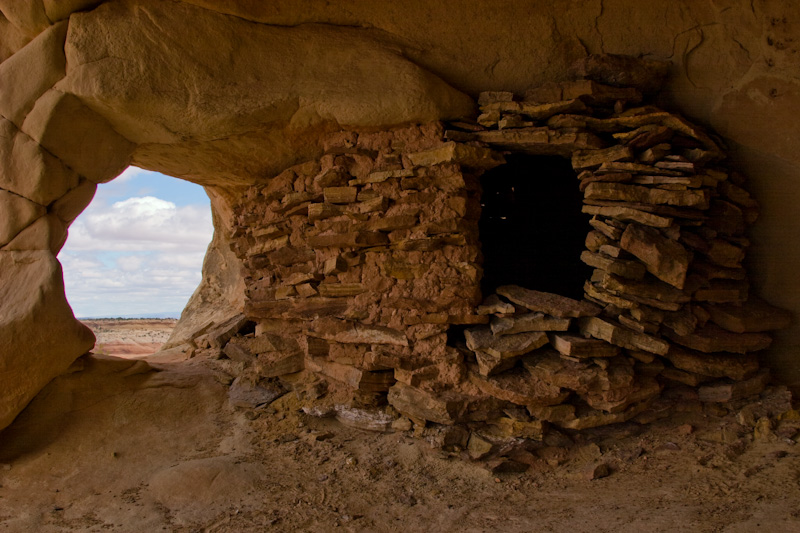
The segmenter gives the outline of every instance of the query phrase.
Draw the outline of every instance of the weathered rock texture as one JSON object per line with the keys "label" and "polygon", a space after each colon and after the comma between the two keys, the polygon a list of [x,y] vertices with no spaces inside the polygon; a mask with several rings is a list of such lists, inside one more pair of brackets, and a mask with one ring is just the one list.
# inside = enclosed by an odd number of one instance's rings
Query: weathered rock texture
{"label": "weathered rock texture", "polygon": [[[663,106],[678,109],[702,124],[712,126],[732,144],[735,163],[748,174],[764,215],[753,236],[751,255],[755,286],[770,301],[799,313],[797,271],[800,249],[789,244],[800,229],[796,209],[800,161],[796,115],[800,104],[796,41],[800,6],[775,0],[749,2],[661,0],[644,5],[626,0],[608,0],[564,6],[564,2],[480,2],[466,7],[459,1],[382,4],[356,0],[343,4],[198,0],[175,2],[94,0],[14,2],[0,0],[0,158],[4,208],[2,228],[7,242],[0,255],[16,250],[59,250],[67,225],[91,200],[96,184],[111,179],[130,162],[205,185],[219,197],[216,254],[225,259],[207,261],[206,283],[192,300],[232,311],[243,299],[239,277],[210,270],[235,262],[223,249],[233,233],[231,209],[238,194],[252,183],[264,184],[288,167],[322,156],[321,136],[340,128],[387,127],[403,123],[424,123],[467,115],[474,109],[469,98],[484,90],[508,90],[521,96],[529,87],[563,79],[574,61],[590,53],[611,52],[671,60],[674,66],[659,98]],[[779,334],[767,358],[781,381],[800,384],[800,328],[796,326]],[[0,353],[4,365],[24,364],[23,338],[13,337]],[[82,343],[62,341],[64,357],[75,357],[86,349]],[[36,383],[45,382],[62,368],[56,364],[40,367]],[[39,321],[30,334],[48,339],[53,329]],[[620,194],[618,188],[594,185],[588,195]],[[2,316],[22,320],[27,312],[16,306]],[[28,284],[32,301],[41,288]],[[4,270],[3,283],[18,284]]]}
{"label": "weathered rock texture", "polygon": [[3,349],[0,365],[0,379],[3,384],[2,400],[0,404],[0,427],[6,427],[34,396],[43,387],[54,377],[64,372],[75,358],[76,353],[86,353],[94,344],[94,336],[87,327],[75,321],[64,295],[61,269],[54,255],[48,250],[4,251],[0,255],[0,271],[4,272],[0,286],[0,345]]}
{"label": "weathered rock texture", "polygon": [[[491,434],[542,439],[548,423],[570,431],[635,419],[644,422],[665,408],[647,411],[665,386],[699,386],[693,397],[723,402],[763,390],[768,378],[753,354],[770,346],[768,331],[788,326],[789,315],[749,296],[749,284],[742,263],[748,243],[744,230],[758,217],[758,206],[727,166],[725,151],[705,132],[679,116],[642,103],[643,93],[660,80],[665,64],[620,57],[592,56],[576,65],[578,74],[592,79],[552,83],[530,89],[522,100],[507,92],[482,92],[478,122],[456,122],[447,131],[441,122],[377,132],[340,131],[326,139],[322,158],[288,168],[266,185],[251,186],[237,205],[232,247],[244,266],[246,299],[243,313],[198,340],[199,348],[217,348],[254,381],[308,372],[349,391],[358,406],[390,406],[418,424],[488,424]],[[581,301],[515,286],[502,286],[479,307],[481,268],[478,228],[481,200],[480,174],[505,162],[498,150],[570,157],[584,196],[583,211],[592,215],[582,261],[595,268]],[[461,342],[456,325],[471,325]],[[536,249],[538,243],[519,240],[514,245]]]}

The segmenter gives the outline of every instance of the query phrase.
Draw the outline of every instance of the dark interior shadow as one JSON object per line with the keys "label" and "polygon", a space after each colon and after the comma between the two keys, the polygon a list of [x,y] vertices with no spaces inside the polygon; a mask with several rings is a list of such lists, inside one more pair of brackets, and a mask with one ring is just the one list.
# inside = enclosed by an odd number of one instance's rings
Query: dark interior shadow
{"label": "dark interior shadow", "polygon": [[578,181],[569,160],[559,157],[513,154],[506,157],[507,163],[485,173],[481,179],[483,189],[480,225],[480,238],[482,245],[484,274],[481,286],[484,297],[494,292],[498,286],[511,284],[579,299],[583,298],[583,284],[591,275],[591,268],[579,260],[589,228],[589,216],[581,213],[583,198],[578,186]]}

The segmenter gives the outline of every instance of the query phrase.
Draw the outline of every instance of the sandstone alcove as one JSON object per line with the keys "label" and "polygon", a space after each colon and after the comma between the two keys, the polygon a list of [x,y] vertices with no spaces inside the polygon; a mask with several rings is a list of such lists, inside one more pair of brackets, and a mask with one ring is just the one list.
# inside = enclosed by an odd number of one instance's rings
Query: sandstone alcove
{"label": "sandstone alcove", "polygon": [[209,201],[202,187],[175,178],[130,166],[119,176],[109,183],[100,185],[92,202],[70,227],[70,236],[57,257],[64,267],[67,299],[78,318],[142,318],[177,318],[200,281],[202,261],[212,235]]}
{"label": "sandstone alcove", "polygon": [[576,184],[577,176],[566,158],[518,154],[506,156],[506,163],[486,172],[481,178],[482,189],[482,211],[479,225],[483,259],[482,294],[493,294],[498,287],[504,285],[517,285],[576,298],[583,297],[583,282],[590,276],[590,268],[579,261],[589,226],[589,216],[581,213],[582,195]]}
{"label": "sandstone alcove", "polygon": [[[7,7],[3,12],[12,36],[2,62],[3,79],[26,79],[28,84],[5,92],[2,106],[7,212],[16,214],[4,234],[8,279],[32,279],[30,283],[8,282],[4,359],[14,386],[2,424],[6,424],[41,386],[89,348],[91,341],[65,310],[58,265],[53,256],[63,242],[67,226],[90,200],[97,183],[107,182],[130,163],[176,175],[208,187],[218,231],[208,254],[204,278],[170,344],[178,346],[199,336],[203,328],[221,325],[247,308],[246,301],[267,286],[239,275],[248,250],[240,246],[238,258],[229,248],[250,223],[234,219],[250,187],[282,187],[279,177],[290,167],[296,181],[334,148],[343,157],[361,149],[345,136],[325,141],[338,130],[374,134],[401,124],[424,124],[423,129],[405,135],[431,151],[443,140],[435,123],[473,116],[475,95],[486,89],[508,89],[520,96],[533,86],[568,78],[567,67],[586,54],[587,46],[603,49],[609,42],[596,40],[589,10],[568,14],[587,27],[561,39],[569,46],[551,49],[530,41],[521,53],[485,39],[469,44],[470,53],[427,43],[423,48],[451,51],[421,56],[390,31],[379,36],[345,23],[333,13],[313,11],[325,24],[280,25],[278,15],[236,7],[222,9],[208,4],[141,1],[78,2],[72,10],[40,7],[24,13]],[[765,146],[762,135],[752,135],[735,112],[745,104],[757,111],[764,102],[748,101],[751,79],[742,77],[754,60],[738,55],[740,40],[714,35],[734,50],[717,78],[688,62],[683,66],[699,75],[677,74],[662,93],[662,101],[716,125],[736,142],[734,153],[742,169],[756,168],[772,156],[777,179],[755,181],[755,187],[780,213],[790,195],[774,194],[792,173],[792,153],[783,142]],[[787,228],[768,219],[757,251],[767,264],[759,280],[773,302],[791,307],[791,292],[779,289],[791,279],[775,241]],[[670,12],[679,30],[644,31],[640,49],[615,33],[617,50],[668,58],[676,46],[694,50],[694,45],[671,37],[691,35],[709,25],[688,25],[681,15]],[[597,149],[589,122],[567,117],[580,109],[568,106],[558,112],[568,118],[552,126],[555,146],[573,134],[572,147],[554,148],[538,155],[569,157],[579,149]],[[455,270],[441,274],[471,280],[450,295],[452,316],[468,317],[477,304],[477,264],[469,251]],[[767,71],[759,71],[759,87],[773,83],[774,105],[794,105],[791,81],[771,69],[788,50],[765,48],[759,36],[749,45],[764,56]],[[460,150],[477,141],[500,151],[525,152],[523,140],[504,141],[501,133],[456,128],[462,136],[446,149]],[[555,3],[536,15],[519,6],[498,11],[489,26],[504,29],[503,21],[562,17]],[[773,12],[774,6],[764,6],[759,13],[726,9],[686,15],[691,21],[725,19],[735,12],[748,24]],[[285,213],[317,198],[298,180],[282,191]],[[784,381],[791,383],[794,371],[788,331],[772,361]],[[613,207],[597,204],[616,187],[590,185],[595,213]],[[471,224],[471,184],[464,183],[465,203],[451,208]],[[450,161],[470,171],[473,162],[454,156],[412,166],[430,168]],[[722,87],[735,78],[739,84],[711,104],[706,86]],[[407,170],[407,162],[389,159],[376,161],[384,173]],[[428,222],[427,231],[452,236],[450,219]],[[391,320],[398,308],[374,308],[370,320]],[[173,50],[157,48],[166,27],[176,36]],[[407,244],[409,253],[427,254],[434,241]],[[345,196],[371,184],[337,182]],[[401,26],[396,31],[410,39],[420,38],[420,27]],[[362,12],[386,28],[395,28],[382,13]],[[503,98],[490,113],[504,112],[520,103]],[[508,55],[499,71],[475,66]],[[398,261],[395,272],[412,277],[419,272]],[[406,179],[402,196],[426,183]],[[453,237],[435,237],[437,245],[454,246]],[[199,45],[215,41],[232,43],[230,49]],[[385,148],[377,134],[367,152]],[[772,103],[754,117],[775,116]],[[402,148],[398,140],[393,157],[414,154]],[[691,125],[672,118],[674,128],[693,130]],[[660,79],[641,89],[652,93],[661,87]],[[273,63],[259,60],[264,50],[272,50]],[[347,173],[361,174],[356,157]],[[299,70],[297,56],[314,62]],[[624,228],[597,225],[612,235]],[[474,228],[465,248],[476,247]],[[344,195],[327,204],[346,205]],[[335,298],[361,289],[353,285]],[[34,73],[26,71],[31,63],[42,67]],[[28,182],[18,177],[26,173],[36,177]],[[443,325],[462,318],[441,318]],[[22,337],[36,340],[20,347]],[[776,36],[785,30],[775,21]],[[47,333],[43,323],[57,324]],[[26,294],[46,295],[32,301]],[[599,131],[607,144],[609,131]],[[525,124],[511,121],[510,130]],[[281,296],[296,297],[287,288]],[[455,56],[473,59],[453,62]]]}
{"label": "sandstone alcove", "polygon": [[[178,404],[165,406],[159,386],[184,386],[197,376],[151,373],[145,365],[117,372],[153,384],[149,415],[204,413],[195,396],[204,396],[218,417],[220,386],[249,417],[278,396],[286,402],[286,435],[298,430],[297,412],[336,417],[351,425],[420,435],[452,452],[467,446],[467,458],[498,456],[497,469],[520,464],[492,439],[525,438],[536,451],[610,423],[649,424],[666,412],[717,414],[762,390],[768,380],[799,388],[800,324],[757,299],[800,313],[796,208],[800,195],[797,47],[799,7],[778,1],[686,0],[574,2],[367,2],[156,0],[0,1],[0,428],[5,428],[55,376],[60,386],[82,376],[71,363],[92,349],[94,339],[71,315],[57,258],[68,228],[102,185],[132,163],[207,187],[216,231],[205,260],[203,277],[168,345],[177,355],[214,366],[204,386],[183,389]],[[480,181],[502,166],[529,157],[567,160],[580,205],[563,210],[591,217],[574,264],[594,267],[577,290],[495,281],[481,289],[480,227]],[[172,508],[185,472],[239,472],[252,481],[264,473],[230,466],[241,458],[176,465],[170,455],[158,476],[142,468],[132,493],[115,474],[98,483],[134,502],[147,483],[162,489],[152,509]],[[231,425],[196,416],[173,439],[189,457],[231,450],[238,436],[204,449],[189,441],[227,432]],[[778,393],[736,420],[744,432],[771,437],[778,414],[790,412],[786,393]],[[729,480],[781,474],[778,454],[725,480],[701,478],[729,495],[740,492]],[[231,521],[237,527],[248,513],[219,517],[209,490],[201,525],[177,513],[159,523],[202,528]],[[325,441],[323,435],[310,433],[295,445],[274,434],[279,461]],[[719,463],[706,462],[704,445],[677,451],[670,441],[649,456],[678,451],[720,472]],[[741,451],[739,434],[719,431],[722,463]],[[447,500],[450,530],[474,517],[449,513],[465,501]],[[102,420],[124,426],[133,401]],[[89,407],[119,400],[112,388],[102,388]],[[374,473],[391,467],[370,458],[385,447],[360,456]],[[731,505],[718,499],[719,507],[699,513],[727,519]],[[644,522],[661,501],[653,498],[634,514]],[[60,468],[93,461],[85,456],[61,456]],[[117,450],[106,446],[96,460],[119,464]],[[302,498],[291,494],[286,507],[304,514]],[[362,494],[357,500],[373,504],[385,494]],[[47,501],[43,507],[61,514],[63,501]],[[401,517],[428,506],[407,504]],[[614,497],[623,506],[636,489]],[[50,484],[45,499],[65,487]],[[619,463],[637,462],[635,449]],[[561,461],[543,451],[538,461]]]}

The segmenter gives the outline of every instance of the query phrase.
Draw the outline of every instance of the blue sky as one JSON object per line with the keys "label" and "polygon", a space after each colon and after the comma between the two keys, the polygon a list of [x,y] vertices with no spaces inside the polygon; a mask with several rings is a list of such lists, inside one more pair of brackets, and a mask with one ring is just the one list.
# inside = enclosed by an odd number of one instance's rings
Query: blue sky
{"label": "blue sky", "polygon": [[213,233],[209,200],[202,187],[185,181],[130,166],[125,172],[109,183],[100,185],[93,201],[71,226],[66,244],[58,256],[63,266],[67,298],[77,317],[110,317],[141,314],[180,313],[201,279],[202,260]]}

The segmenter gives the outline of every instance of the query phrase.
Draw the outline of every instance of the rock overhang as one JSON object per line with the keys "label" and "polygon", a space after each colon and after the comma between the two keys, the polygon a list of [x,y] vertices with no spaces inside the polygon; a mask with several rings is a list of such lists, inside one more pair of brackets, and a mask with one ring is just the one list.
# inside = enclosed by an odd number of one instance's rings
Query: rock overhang
{"label": "rock overhang", "polygon": [[[413,120],[452,118],[462,114],[466,101],[462,93],[476,94],[482,89],[509,89],[520,93],[530,85],[530,79],[546,81],[560,78],[574,59],[585,54],[586,50],[612,46],[615,50],[666,57],[678,46],[700,46],[673,36],[694,36],[700,24],[720,18],[726,22],[701,42],[703,54],[711,47],[721,51],[729,68],[716,70],[689,60],[688,56],[678,60],[677,74],[668,85],[664,98],[709,121],[722,98],[738,112],[720,114],[733,122],[723,124],[722,133],[730,133],[743,147],[743,164],[752,166],[756,158],[748,154],[749,146],[769,153],[765,161],[779,172],[770,183],[756,180],[756,189],[780,210],[788,207],[774,199],[774,190],[788,184],[796,169],[790,164],[775,165],[774,157],[794,162],[791,142],[765,143],[780,122],[773,119],[767,128],[761,116],[780,117],[780,109],[790,109],[793,104],[792,70],[784,61],[791,48],[773,46],[787,30],[778,24],[770,30],[768,46],[761,44],[762,30],[753,28],[760,18],[776,15],[774,6],[756,5],[752,11],[730,10],[723,13],[708,9],[666,10],[667,24],[655,24],[645,8],[632,10],[622,1],[606,5],[602,14],[585,7],[562,14],[557,2],[539,5],[535,12],[521,3],[477,17],[465,9],[452,11],[453,5],[427,6],[405,4],[393,10],[382,10],[367,2],[355,4],[347,13],[316,5],[303,12],[275,5],[265,6],[242,2],[221,4],[217,2],[200,0],[172,4],[173,14],[166,13],[164,19],[175,19],[174,13],[192,13],[183,23],[221,20],[219,13],[224,13],[223,32],[248,20],[251,27],[269,31],[300,29],[306,35],[346,36],[356,42],[378,50],[373,56],[397,66],[396,72],[417,76],[408,93],[428,98],[427,103],[412,98],[404,104],[401,96],[393,102]],[[103,77],[86,76],[76,83],[86,90],[74,101],[75,94],[50,100],[48,109],[79,108],[76,103],[90,109],[123,139],[135,133],[153,136],[154,143],[128,138],[137,145],[132,155],[112,146],[108,155],[119,160],[106,168],[88,165],[82,167],[83,174],[76,183],[73,177],[59,178],[58,193],[65,185],[68,193],[54,202],[47,198],[48,222],[31,224],[25,238],[18,241],[13,248],[58,250],[66,233],[65,222],[69,222],[91,198],[94,182],[113,178],[114,169],[130,161],[219,189],[219,210],[224,212],[228,205],[253,178],[264,181],[293,164],[319,156],[322,151],[316,129],[335,129],[343,125],[359,125],[334,122],[331,118],[358,117],[358,99],[367,100],[359,83],[325,88],[326,80],[312,93],[341,99],[342,104],[323,109],[313,100],[301,100],[293,91],[285,98],[275,97],[278,107],[285,105],[293,112],[270,114],[278,108],[256,108],[254,115],[266,124],[262,129],[238,128],[233,124],[228,134],[214,111],[231,109],[231,102],[217,109],[212,102],[197,107],[199,113],[206,112],[213,116],[196,121],[222,137],[202,136],[185,124],[175,107],[159,110],[178,124],[174,129],[138,123],[135,115],[147,115],[147,101],[132,99],[126,103],[124,94],[138,89],[136,75],[117,72],[128,84],[117,85],[123,96],[122,101],[107,93],[108,102],[93,101],[92,90],[103,94]],[[9,30],[3,37],[4,56],[50,41],[38,38],[54,21],[87,17],[104,13],[146,12],[155,9],[151,2],[117,2],[71,1],[68,8],[52,2],[32,3],[29,10],[20,10],[4,3],[0,8],[4,16],[2,21]],[[55,169],[63,176],[75,168],[86,162],[87,154],[78,143],[59,155],[56,144],[47,147],[46,136],[29,128],[33,142],[45,144],[45,151],[69,170],[59,169],[47,155],[41,155],[46,177]],[[791,302],[791,277],[785,273],[760,281],[779,302]],[[170,56],[170,47],[162,45],[162,53],[140,56],[138,64],[143,75],[165,74],[159,68],[159,59]],[[653,29],[634,36],[613,21],[632,14],[642,27]],[[788,381],[797,371],[789,356],[775,356]],[[379,100],[399,87],[394,78],[377,85],[380,90],[372,94]],[[777,237],[792,228],[777,229],[771,220],[766,220],[773,227],[760,230],[777,246]],[[783,272],[775,263],[785,263],[786,258],[761,251],[761,257],[768,258],[770,271]],[[170,43],[171,34],[156,27],[151,35],[153,42]],[[752,36],[738,31],[735,40],[719,28],[750,27]],[[88,38],[104,44],[108,39],[101,24]],[[452,12],[456,18],[430,16],[430,8]],[[66,94],[71,65],[67,60],[67,77],[60,82],[60,93]],[[782,345],[784,350],[791,354],[793,334],[786,334]],[[385,107],[361,107],[363,114],[386,112]],[[749,86],[758,87],[763,98],[748,91],[746,99],[740,95]],[[752,65],[746,78],[736,78],[739,67]],[[749,49],[753,59],[724,51]],[[252,81],[246,67],[230,74],[237,78],[242,71],[246,80]],[[3,80],[16,77],[11,61]],[[223,237],[217,250],[223,257],[228,243]],[[378,121],[385,125],[402,120],[388,112],[392,118]],[[718,99],[709,98],[709,88],[719,87]],[[177,102],[192,102],[179,89]],[[68,44],[67,56],[73,53],[78,66],[78,46],[73,51]],[[270,149],[255,163],[250,159],[254,154],[264,154],[265,146]],[[754,122],[760,134],[754,136],[747,123]],[[135,17],[127,21],[119,20],[120,27],[136,22]],[[698,69],[705,70],[700,84],[696,82]],[[207,69],[215,69],[215,63],[198,63]],[[783,131],[792,132],[792,124],[782,124]],[[173,64],[173,75],[181,70],[179,62]],[[78,113],[81,122],[89,126],[84,113]],[[563,25],[568,19],[571,31],[563,31]],[[45,60],[41,64],[57,65],[58,61]],[[498,36],[517,36],[510,42]],[[129,118],[119,111],[128,106]],[[326,75],[336,72],[323,65]],[[104,81],[114,87],[112,76]],[[233,296],[225,296],[229,302],[237,299]],[[701,53],[693,53],[692,58],[702,57]],[[780,69],[765,72],[774,65]],[[766,67],[757,65],[762,58]],[[224,98],[224,91],[214,90]]]}

